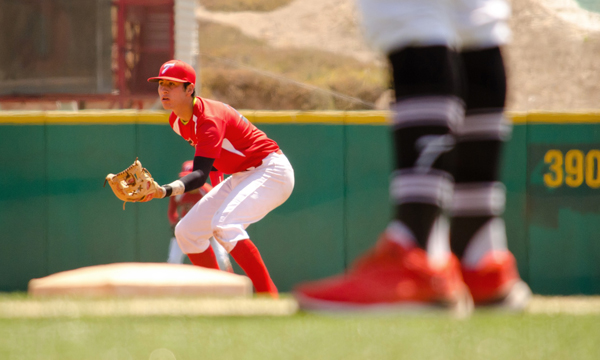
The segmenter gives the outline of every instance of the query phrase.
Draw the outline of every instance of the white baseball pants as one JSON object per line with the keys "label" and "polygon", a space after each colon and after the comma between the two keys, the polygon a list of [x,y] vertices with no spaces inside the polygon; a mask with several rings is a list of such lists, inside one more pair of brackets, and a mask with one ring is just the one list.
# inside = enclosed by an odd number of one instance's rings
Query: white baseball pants
{"label": "white baseball pants", "polygon": [[366,38],[374,45],[387,54],[411,46],[446,46],[451,48],[472,50],[499,46],[505,44],[510,39],[510,30],[507,23],[510,13],[510,7],[506,0],[357,0],[358,7],[362,15]]}
{"label": "white baseball pants", "polygon": [[272,153],[265,158],[262,164],[254,169],[233,174],[215,187],[197,203],[181,220],[175,228],[175,235],[179,245],[184,253],[202,253],[210,246],[209,239],[213,235],[229,253],[237,241],[250,238],[245,230],[249,225],[260,220],[271,211],[286,201],[291,194],[294,186],[294,171],[286,156],[282,154]]}

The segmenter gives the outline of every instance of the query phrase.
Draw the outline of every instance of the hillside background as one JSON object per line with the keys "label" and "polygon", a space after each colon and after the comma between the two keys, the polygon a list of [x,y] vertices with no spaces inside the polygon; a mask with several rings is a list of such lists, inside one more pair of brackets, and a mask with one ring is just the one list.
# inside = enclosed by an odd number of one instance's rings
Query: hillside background
{"label": "hillside background", "polygon": [[[200,26],[200,38],[201,94],[230,104],[241,109],[300,109],[304,110],[385,108],[389,100],[387,64],[378,52],[368,46],[362,37],[359,18],[352,0],[200,0],[197,15]],[[515,111],[545,110],[552,111],[581,111],[599,108],[600,85],[600,12],[600,2],[591,0],[511,0],[513,14],[510,25],[513,31],[513,41],[504,48],[509,83],[508,110]]]}

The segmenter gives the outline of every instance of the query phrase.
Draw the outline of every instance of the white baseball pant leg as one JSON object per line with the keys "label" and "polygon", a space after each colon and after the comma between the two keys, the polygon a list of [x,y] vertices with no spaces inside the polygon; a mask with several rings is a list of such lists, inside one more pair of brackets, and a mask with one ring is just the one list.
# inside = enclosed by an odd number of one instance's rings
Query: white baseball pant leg
{"label": "white baseball pant leg", "polygon": [[510,15],[510,6],[506,0],[356,0],[361,11],[366,38],[376,47],[388,54],[406,47],[443,46],[454,48],[458,50],[465,49],[469,50],[499,46],[505,44],[510,39],[510,30],[507,22]]}
{"label": "white baseball pant leg", "polygon": [[285,155],[273,153],[266,157],[261,165],[254,169],[233,174],[218,185],[199,201],[183,218],[176,226],[175,233],[179,245],[185,254],[204,252],[210,245],[209,239],[213,235],[229,253],[237,241],[250,238],[245,230],[249,225],[260,220],[271,211],[286,201],[291,194],[294,186],[294,170]]}
{"label": "white baseball pant leg", "polygon": [[175,237],[172,237],[170,241],[169,252],[167,262],[173,264],[182,264],[184,260],[184,254],[180,248]]}

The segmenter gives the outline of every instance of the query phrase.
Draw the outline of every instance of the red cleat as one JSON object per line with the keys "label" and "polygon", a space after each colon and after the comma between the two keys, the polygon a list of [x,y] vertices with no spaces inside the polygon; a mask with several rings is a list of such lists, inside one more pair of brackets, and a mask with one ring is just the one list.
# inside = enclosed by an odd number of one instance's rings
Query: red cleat
{"label": "red cleat", "polygon": [[440,309],[448,311],[460,317],[470,314],[473,304],[469,292],[462,279],[458,260],[452,254],[445,265],[435,268],[429,264],[426,252],[416,247],[407,249],[392,241],[384,234],[372,251],[357,261],[347,274],[335,276],[321,280],[302,284],[295,289],[294,294],[302,309],[310,311],[343,312],[416,312],[424,310]]}
{"label": "red cleat", "polygon": [[470,269],[462,268],[462,274],[465,282],[468,286],[476,306],[495,308],[516,311],[521,311],[526,307],[531,297],[531,291],[526,283],[520,279],[516,265],[515,257],[508,251],[491,251],[483,257],[475,269]]}

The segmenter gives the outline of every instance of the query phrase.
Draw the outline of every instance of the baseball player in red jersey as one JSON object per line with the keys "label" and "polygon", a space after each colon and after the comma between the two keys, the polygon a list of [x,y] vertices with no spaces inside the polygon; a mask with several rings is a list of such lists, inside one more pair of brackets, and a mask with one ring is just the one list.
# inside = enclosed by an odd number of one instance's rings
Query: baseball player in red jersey
{"label": "baseball player in red jersey", "polygon": [[220,172],[231,175],[216,186],[205,196],[180,220],[175,229],[175,234],[178,244],[194,265],[218,269],[218,264],[209,241],[211,235],[225,248],[253,282],[256,293],[278,297],[278,292],[256,247],[245,230],[249,225],[258,221],[289,198],[294,186],[294,172],[292,166],[275,141],[269,138],[232,107],[224,103],[195,96],[196,73],[191,66],[179,60],[169,60],[161,66],[158,77],[148,78],[149,82],[158,82],[158,91],[163,108],[172,111],[168,121],[173,130],[195,148],[192,172],[169,184],[160,187],[159,197],[177,196],[202,187],[206,182],[213,167]]}
{"label": "baseball player in red jersey", "polygon": [[[193,206],[213,188],[211,184],[205,183],[202,187],[180,195],[169,197],[168,218],[169,222],[173,229],[174,229],[179,220],[185,216]],[[233,272],[233,269],[227,253],[223,247],[211,236],[210,242],[221,270]],[[182,264],[185,255],[180,248],[175,237],[170,240],[168,263],[178,264]],[[181,171],[178,177],[183,177],[193,171],[193,160],[183,162]],[[216,180],[211,178],[211,182]],[[218,182],[212,182],[216,185]]]}

